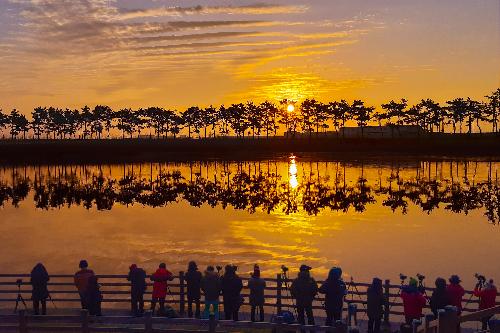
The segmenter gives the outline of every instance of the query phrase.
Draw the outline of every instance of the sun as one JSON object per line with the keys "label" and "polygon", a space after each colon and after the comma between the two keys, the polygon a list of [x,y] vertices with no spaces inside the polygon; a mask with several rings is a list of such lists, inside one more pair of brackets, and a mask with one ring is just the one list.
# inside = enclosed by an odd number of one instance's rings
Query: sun
{"label": "sun", "polygon": [[290,112],[290,113],[295,111],[295,106],[293,104],[289,104],[287,107],[287,111]]}

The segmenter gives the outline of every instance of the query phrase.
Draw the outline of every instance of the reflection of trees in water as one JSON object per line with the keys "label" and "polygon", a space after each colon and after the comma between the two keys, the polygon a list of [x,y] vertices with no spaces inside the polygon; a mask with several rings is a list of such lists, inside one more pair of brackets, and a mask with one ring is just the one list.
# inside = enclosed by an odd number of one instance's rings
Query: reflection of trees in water
{"label": "reflection of trees in water", "polygon": [[137,204],[154,207],[162,207],[174,202],[184,201],[197,208],[205,204],[213,207],[229,207],[250,212],[263,211],[268,213],[280,211],[286,214],[305,212],[310,215],[316,215],[324,210],[364,212],[368,206],[377,202],[393,211],[408,212],[410,203],[428,213],[440,208],[456,213],[468,214],[472,210],[484,209],[486,218],[493,223],[498,223],[500,214],[500,192],[497,176],[491,163],[487,166],[487,176],[476,182],[477,164],[470,177],[469,163],[464,164],[465,170],[458,171],[458,163],[450,163],[449,177],[443,178],[443,165],[438,168],[438,163],[426,163],[414,170],[415,176],[408,176],[408,169],[404,169],[405,178],[398,166],[392,166],[390,177],[383,177],[380,167],[378,180],[369,180],[361,166],[361,173],[354,182],[349,182],[346,173],[346,166],[336,162],[326,166],[326,171],[334,170],[334,175],[323,174],[317,164],[310,162],[308,172],[304,166],[298,186],[291,186],[289,181],[278,172],[278,162],[218,163],[191,163],[187,171],[184,165],[164,166],[154,175],[152,164],[148,176],[143,175],[142,166],[123,167],[123,173],[119,176],[105,175],[101,167],[35,167],[30,174],[26,168],[9,169],[0,176],[0,207],[8,202],[17,207],[32,191],[36,208],[43,209],[82,206],[87,209],[110,210],[115,203],[127,206]]}

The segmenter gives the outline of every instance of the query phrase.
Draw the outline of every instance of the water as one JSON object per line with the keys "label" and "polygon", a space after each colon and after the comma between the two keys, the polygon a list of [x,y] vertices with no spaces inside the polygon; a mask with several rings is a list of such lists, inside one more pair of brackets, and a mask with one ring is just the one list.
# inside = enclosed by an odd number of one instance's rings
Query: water
{"label": "water", "polygon": [[500,270],[494,255],[500,250],[498,162],[474,160],[452,161],[393,160],[389,161],[328,161],[298,156],[251,162],[227,162],[155,163],[151,164],[6,167],[0,170],[0,272],[27,273],[36,262],[44,261],[50,273],[73,273],[80,258],[86,258],[97,273],[126,273],[131,263],[137,263],[150,272],[163,260],[174,271],[184,270],[188,260],[196,260],[201,265],[235,263],[243,276],[250,272],[254,263],[259,263],[264,275],[275,276],[282,264],[289,266],[293,276],[301,263],[314,267],[312,274],[323,279],[331,266],[340,265],[347,276],[364,283],[375,276],[386,278],[397,284],[400,271],[412,276],[418,272],[428,275],[427,285],[436,277],[459,273],[469,289],[473,287],[475,271],[493,278],[500,278]]}

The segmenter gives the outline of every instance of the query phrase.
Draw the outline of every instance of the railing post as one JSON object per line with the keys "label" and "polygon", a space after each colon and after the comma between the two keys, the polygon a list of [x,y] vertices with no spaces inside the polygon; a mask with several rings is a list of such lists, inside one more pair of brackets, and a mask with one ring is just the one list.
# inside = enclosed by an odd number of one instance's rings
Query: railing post
{"label": "railing post", "polygon": [[277,280],[276,299],[276,310],[278,315],[280,315],[282,311],[282,274],[278,273],[280,274],[277,274]]}
{"label": "railing post", "polygon": [[438,314],[438,326],[437,333],[456,333],[458,330],[459,324],[458,311],[456,307],[452,306],[446,306],[444,310],[440,310]]}
{"label": "railing post", "polygon": [[390,280],[388,279],[385,280],[384,291],[385,298],[384,311],[384,316],[383,314],[384,323],[388,324],[389,323],[390,307]]}
{"label": "railing post", "polygon": [[152,333],[153,331],[152,319],[153,313],[151,310],[145,312],[144,319],[145,333]]}
{"label": "railing post", "polygon": [[82,309],[80,314],[81,320],[81,329],[82,333],[88,333],[90,332],[89,327],[89,314],[88,310],[84,309]]}
{"label": "railing post", "polygon": [[179,294],[180,299],[179,308],[180,315],[183,316],[185,313],[185,276],[183,271],[180,271],[179,274],[180,287]]}
{"label": "railing post", "polygon": [[19,332],[22,333],[26,333],[28,332],[27,323],[26,312],[23,308],[23,310],[19,310]]}
{"label": "railing post", "polygon": [[209,319],[209,328],[208,332],[211,333],[215,333],[216,331],[217,322],[216,321],[215,316],[214,314],[210,314]]}

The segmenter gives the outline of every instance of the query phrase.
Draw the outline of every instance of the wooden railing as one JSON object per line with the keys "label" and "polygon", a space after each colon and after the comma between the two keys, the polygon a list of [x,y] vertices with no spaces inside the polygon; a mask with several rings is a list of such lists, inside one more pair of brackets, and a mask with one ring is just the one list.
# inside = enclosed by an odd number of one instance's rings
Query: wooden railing
{"label": "wooden railing", "polygon": [[[455,333],[460,325],[467,322],[472,322],[481,321],[484,319],[500,313],[500,306],[499,306],[462,315],[459,315],[457,309],[454,307],[449,306],[444,309],[439,311],[437,319],[432,315],[426,316],[425,320],[421,321],[414,320],[412,332],[416,333]],[[500,325],[494,322],[494,327],[491,327],[492,323],[490,321],[490,325],[491,332],[498,332],[500,329]]]}
{"label": "wooden railing", "polygon": [[[125,308],[130,301],[130,284],[126,279],[127,275],[98,275],[103,297],[103,307],[120,307]],[[287,287],[291,281],[282,278],[280,273],[275,279],[269,278],[265,279],[267,283],[265,291],[266,300],[265,307],[269,314],[280,313],[283,309],[294,308],[294,303]],[[20,288],[20,293],[27,302],[31,297],[31,286],[29,282],[29,274],[0,274],[0,304],[3,308],[14,307],[18,291],[16,280],[23,279]],[[52,301],[62,307],[71,307],[71,303],[80,303],[79,296],[73,282],[73,275],[52,275],[47,287],[52,298],[48,302]],[[184,315],[186,311],[186,305],[187,299],[184,273],[180,272],[169,285],[169,290],[166,302],[179,311],[180,315]],[[384,321],[389,323],[391,316],[403,316],[401,297],[399,297],[400,285],[393,285],[387,279],[384,284],[384,294],[389,301],[385,306]],[[346,309],[348,304],[356,304],[359,313],[366,313],[366,292],[369,284],[363,283],[348,282],[349,292],[346,298]],[[246,285],[249,278],[242,278],[245,286],[241,295],[246,299],[242,307],[248,307],[249,292]],[[463,312],[466,313],[476,311],[478,300],[472,298]],[[313,303],[313,308],[318,311],[323,309],[324,298],[321,294]],[[144,301],[150,301],[152,286],[149,282]],[[473,293],[467,290],[465,299],[468,299]],[[428,293],[432,292],[432,288],[425,288]]]}
{"label": "wooden railing", "polygon": [[337,323],[333,326],[288,324],[277,322],[257,322],[218,320],[211,316],[209,320],[198,319],[153,317],[151,311],[147,311],[143,317],[117,316],[103,316],[90,319],[89,315],[87,310],[81,310],[81,315],[70,315],[28,316],[25,310],[21,310],[17,315],[0,315],[0,332],[11,332],[28,333],[33,331],[66,332],[80,332],[84,333],[97,332],[143,332],[147,333],[158,332],[174,332],[187,333],[204,332],[213,333],[232,330],[260,330],[265,329],[274,332],[302,332],[306,330],[313,332],[341,333],[356,332],[354,328],[350,329],[344,323]]}

